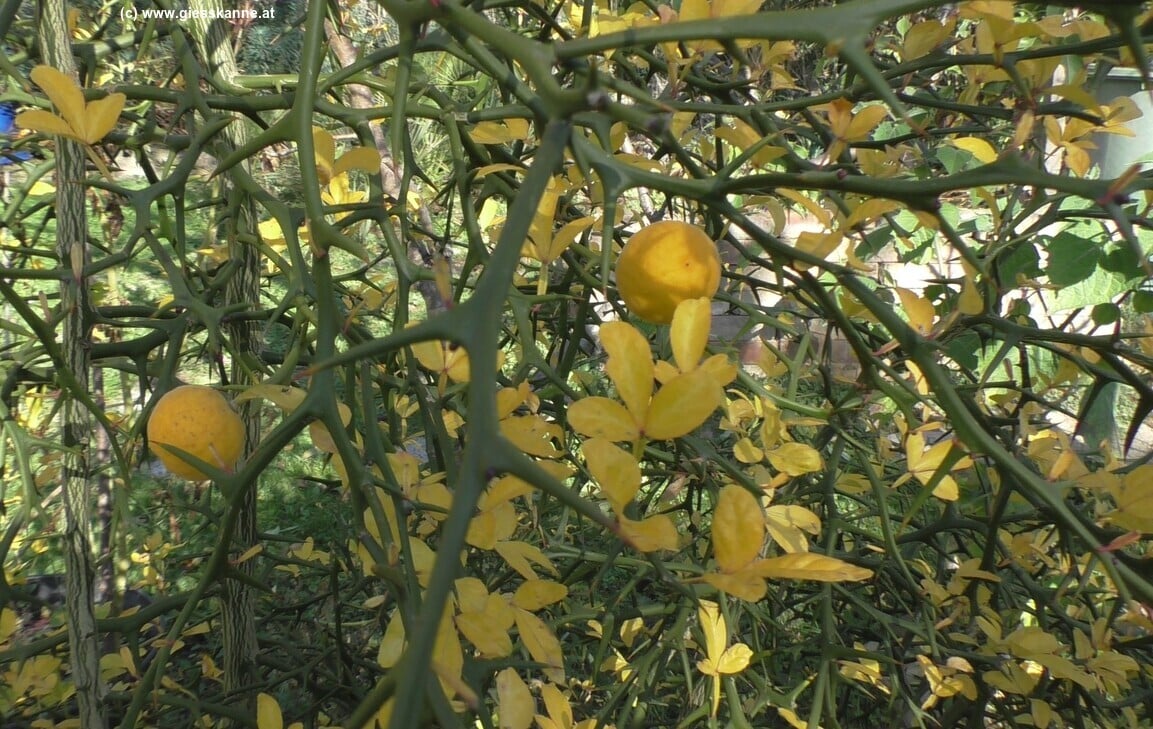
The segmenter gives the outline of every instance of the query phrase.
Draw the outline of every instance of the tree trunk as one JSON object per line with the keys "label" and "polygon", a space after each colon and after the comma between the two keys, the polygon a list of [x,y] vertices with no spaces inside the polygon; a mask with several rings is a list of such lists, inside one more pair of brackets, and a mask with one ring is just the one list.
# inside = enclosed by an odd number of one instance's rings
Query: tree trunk
{"label": "tree trunk", "polygon": [[[63,459],[61,476],[65,517],[64,551],[66,602],[72,680],[75,684],[81,728],[92,729],[105,727],[103,704],[106,691],[99,670],[99,646],[94,610],[94,573],[91,526],[92,500],[88,451],[93,417],[65,387],[60,415]],[[88,388],[89,350],[92,315],[85,269],[88,259],[84,180],[86,154],[79,143],[57,138],[56,252],[64,274],[59,285],[62,324],[61,347],[64,371],[74,378],[73,387],[83,390]],[[46,0],[40,4],[39,32],[43,42],[45,63],[75,79],[76,70],[71,51],[65,0]]]}
{"label": "tree trunk", "polygon": [[[223,679],[227,693],[255,719],[256,658],[258,651],[255,618],[255,596],[251,587],[235,579],[226,579],[222,585],[223,665]],[[219,180],[224,187],[222,199],[231,202],[230,215],[224,217],[222,233],[228,241],[230,264],[234,266],[227,284],[224,307],[245,302],[254,307],[259,300],[260,255],[256,247],[239,242],[238,233],[256,235],[255,207],[250,197],[237,186],[230,172]],[[217,79],[228,87],[239,73],[227,22],[221,20],[223,5],[220,0],[191,0],[190,5],[194,10],[191,28],[200,57]],[[255,370],[252,366],[260,350],[259,330],[251,321],[240,320],[227,324],[227,334],[232,343],[231,378],[233,382],[247,384],[254,381]],[[233,555],[237,556],[257,542],[256,483],[246,484],[232,541]],[[246,143],[248,134],[245,120],[239,118],[224,129],[214,148],[215,156],[220,159]],[[245,402],[239,410],[246,426],[245,458],[252,450],[259,437],[259,400]],[[247,560],[237,568],[252,575],[254,560]],[[246,162],[236,169],[236,174],[248,175],[251,166]]]}

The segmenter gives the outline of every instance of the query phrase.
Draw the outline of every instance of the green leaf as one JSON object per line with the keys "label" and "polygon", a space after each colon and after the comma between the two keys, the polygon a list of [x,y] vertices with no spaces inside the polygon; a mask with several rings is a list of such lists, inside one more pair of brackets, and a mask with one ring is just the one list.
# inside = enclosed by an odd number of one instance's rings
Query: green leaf
{"label": "green leaf", "polygon": [[1069,286],[1088,279],[1095,271],[1101,258],[1102,252],[1100,246],[1094,242],[1068,232],[1062,232],[1053,237],[1046,246],[1049,256],[1048,265],[1045,271],[1051,283],[1058,286]]}

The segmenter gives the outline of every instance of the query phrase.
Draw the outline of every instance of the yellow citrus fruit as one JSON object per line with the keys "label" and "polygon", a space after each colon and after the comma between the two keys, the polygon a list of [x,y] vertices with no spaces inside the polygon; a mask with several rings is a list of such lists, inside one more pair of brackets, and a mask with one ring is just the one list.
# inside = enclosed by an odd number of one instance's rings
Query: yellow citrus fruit
{"label": "yellow citrus fruit", "polygon": [[149,442],[154,452],[171,474],[188,480],[203,480],[209,477],[167,446],[177,448],[205,462],[226,471],[232,470],[242,453],[245,439],[245,430],[243,422],[224,396],[210,387],[198,385],[184,385],[175,388],[161,397],[154,407],[148,420],[146,429]]}
{"label": "yellow citrus fruit", "polygon": [[704,297],[710,298],[718,291],[721,275],[721,264],[715,243],[701,228],[682,221],[660,221],[643,228],[631,236],[618,259],[616,267],[616,281],[621,298],[632,313],[652,323],[664,324],[671,323],[676,306],[684,300]]}

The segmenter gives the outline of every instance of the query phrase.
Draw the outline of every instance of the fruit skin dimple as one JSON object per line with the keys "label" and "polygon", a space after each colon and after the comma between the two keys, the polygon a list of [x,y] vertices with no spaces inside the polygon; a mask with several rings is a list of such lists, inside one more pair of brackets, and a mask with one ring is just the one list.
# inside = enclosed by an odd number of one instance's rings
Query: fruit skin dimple
{"label": "fruit skin dimple", "polygon": [[244,423],[222,394],[209,387],[198,385],[182,385],[168,392],[158,400],[149,417],[146,429],[148,439],[154,452],[172,475],[189,480],[206,480],[208,476],[167,446],[175,447],[225,471],[231,471],[242,453],[245,439]]}
{"label": "fruit skin dimple", "polygon": [[616,266],[616,281],[621,298],[633,314],[652,323],[665,324],[671,322],[677,305],[687,299],[713,296],[719,287],[721,275],[721,261],[714,242],[701,228],[682,221],[661,221],[650,225],[633,234],[623,249]]}

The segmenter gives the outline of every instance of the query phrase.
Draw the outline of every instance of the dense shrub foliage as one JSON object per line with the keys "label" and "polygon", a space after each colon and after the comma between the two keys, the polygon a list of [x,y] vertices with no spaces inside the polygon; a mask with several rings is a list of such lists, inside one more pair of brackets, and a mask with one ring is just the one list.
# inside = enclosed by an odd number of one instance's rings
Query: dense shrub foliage
{"label": "dense shrub foliage", "polygon": [[[1144,63],[1141,6],[1122,2],[1096,11],[995,0],[853,0],[834,5],[735,0],[514,2],[254,3],[257,16],[230,17],[194,0],[213,28],[144,17],[152,3],[78,5],[62,29],[80,67],[78,80],[50,68],[31,9],[0,11],[6,54],[0,98],[21,106],[0,158],[3,457],[0,605],[0,710],[6,726],[68,726],[88,695],[120,726],[216,725],[582,727],[1142,726],[1150,721],[1153,583],[1147,562],[1153,473],[1144,421],[1153,408],[1149,177],[1112,146],[1148,135],[1139,94],[1109,96],[1106,81]],[[620,300],[614,262],[633,233],[658,220],[684,220],[717,241],[725,269],[716,297],[685,299],[668,325],[641,321]],[[189,484],[166,473],[149,454],[144,425],[158,397],[179,383],[210,384],[229,396],[258,436],[234,468],[211,449],[193,464],[213,481]],[[94,530],[97,635],[79,636],[59,577],[77,525]],[[65,138],[89,160],[83,203],[89,236],[66,251],[57,238],[68,216]],[[65,403],[79,403],[93,420],[85,474],[71,465]],[[85,478],[94,519],[67,510],[66,478]],[[68,628],[102,654],[91,682],[69,646]],[[63,354],[75,345],[91,359],[83,378]],[[63,324],[81,306],[91,335]],[[245,605],[256,621],[239,624],[224,606]]]}

